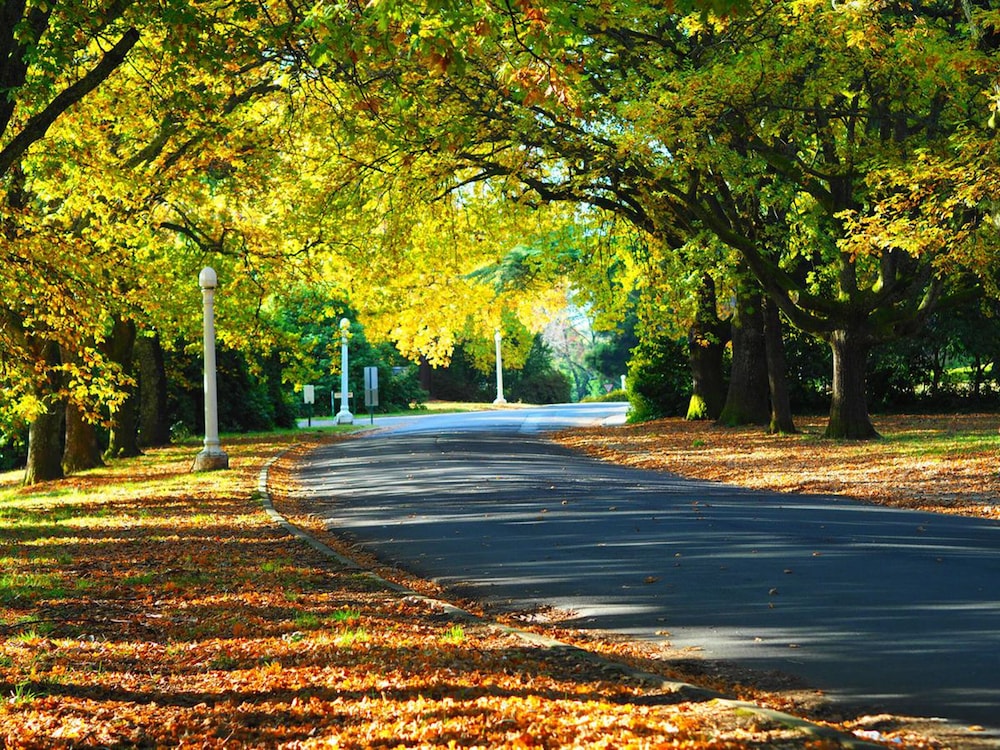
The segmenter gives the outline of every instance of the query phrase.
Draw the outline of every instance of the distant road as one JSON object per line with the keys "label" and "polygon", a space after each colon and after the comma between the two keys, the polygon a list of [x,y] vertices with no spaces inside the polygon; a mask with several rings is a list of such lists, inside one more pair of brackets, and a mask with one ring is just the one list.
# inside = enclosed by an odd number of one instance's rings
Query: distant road
{"label": "distant road", "polygon": [[405,418],[357,439],[321,447],[298,468],[315,511],[384,559],[501,609],[522,610],[551,606],[570,613],[566,627],[610,631],[702,650],[706,657],[795,674],[834,697],[916,715],[935,716],[1000,731],[1000,523],[893,509],[836,498],[757,492],[613,465],[576,454],[544,440],[544,430],[622,420],[625,406],[595,404]]}

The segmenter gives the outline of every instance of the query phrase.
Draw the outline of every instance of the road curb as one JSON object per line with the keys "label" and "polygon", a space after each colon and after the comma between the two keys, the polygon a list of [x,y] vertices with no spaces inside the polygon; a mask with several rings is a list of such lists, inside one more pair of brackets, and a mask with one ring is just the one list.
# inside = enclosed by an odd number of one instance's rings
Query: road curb
{"label": "road curb", "polygon": [[275,509],[268,485],[270,469],[274,464],[297,446],[293,445],[280,452],[265,462],[258,475],[257,493],[266,514],[275,524],[322,555],[388,589],[459,619],[478,622],[521,639],[530,644],[568,655],[642,682],[652,688],[662,690],[685,700],[704,702],[712,701],[728,710],[746,712],[802,732],[818,740],[837,743],[841,747],[862,750],[884,749],[886,745],[871,742],[829,727],[812,722],[790,714],[731,698],[722,693],[689,683],[669,680],[659,675],[634,669],[624,664],[574,645],[532,632],[500,624],[475,614],[446,601],[427,596],[402,585],[386,579],[333,549],[289,521]]}

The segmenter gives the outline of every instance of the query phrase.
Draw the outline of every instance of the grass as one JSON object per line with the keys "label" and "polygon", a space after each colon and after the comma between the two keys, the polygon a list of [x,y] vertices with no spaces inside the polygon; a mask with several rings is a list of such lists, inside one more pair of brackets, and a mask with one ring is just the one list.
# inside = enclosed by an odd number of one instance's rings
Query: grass
{"label": "grass", "polygon": [[23,601],[36,601],[42,599],[58,599],[66,595],[62,576],[58,574],[29,571],[25,572],[17,572],[0,575],[0,603],[11,604]]}

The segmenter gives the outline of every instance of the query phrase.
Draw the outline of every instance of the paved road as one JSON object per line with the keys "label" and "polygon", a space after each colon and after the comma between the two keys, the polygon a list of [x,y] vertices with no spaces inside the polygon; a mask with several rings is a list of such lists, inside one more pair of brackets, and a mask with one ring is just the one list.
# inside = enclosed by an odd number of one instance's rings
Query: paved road
{"label": "paved road", "polygon": [[383,558],[496,606],[520,610],[549,605],[573,613],[566,626],[611,631],[662,641],[665,630],[675,647],[699,647],[705,656],[795,674],[839,699],[875,704],[891,710],[978,724],[1000,733],[1000,523],[868,506],[835,498],[760,493],[611,465],[579,456],[544,441],[542,430],[621,416],[600,406],[577,406],[410,419],[360,439],[323,447],[300,467],[315,506],[332,527],[352,535]]}

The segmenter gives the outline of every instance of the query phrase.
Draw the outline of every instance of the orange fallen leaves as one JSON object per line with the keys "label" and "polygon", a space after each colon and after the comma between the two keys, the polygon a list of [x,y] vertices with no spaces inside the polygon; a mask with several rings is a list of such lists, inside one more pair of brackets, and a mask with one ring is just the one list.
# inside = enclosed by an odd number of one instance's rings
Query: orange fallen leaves
{"label": "orange fallen leaves", "polygon": [[761,428],[724,428],[711,423],[669,419],[618,428],[598,428],[563,432],[557,437],[561,443],[617,463],[666,471],[692,478],[724,482],[757,489],[814,494],[837,494],[868,502],[942,512],[1000,518],[1000,474],[996,468],[1000,462],[1000,415],[985,414],[877,416],[872,420],[885,439],[871,442],[834,441],[821,439],[825,418],[798,418],[799,435],[765,435]]}
{"label": "orange fallen leaves", "polygon": [[[189,450],[162,450],[61,484],[75,493],[65,502],[49,489],[17,490],[0,518],[0,617],[0,748],[134,747],[361,748],[375,747],[652,748],[822,747],[802,732],[705,703],[687,701],[565,653],[535,646],[486,623],[460,621],[424,600],[390,592],[289,537],[269,521],[252,495],[262,463],[283,447],[263,439],[227,444],[233,469],[209,475],[188,475]],[[599,644],[598,649],[646,671],[670,672],[661,657],[624,644]],[[750,691],[777,704],[792,699]],[[924,737],[907,736],[914,746],[932,746]]]}

